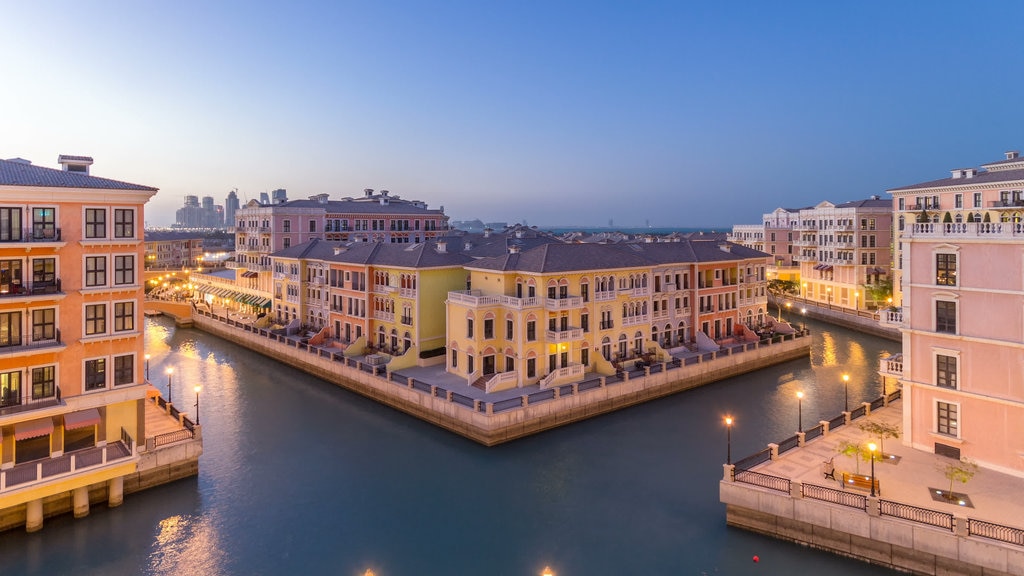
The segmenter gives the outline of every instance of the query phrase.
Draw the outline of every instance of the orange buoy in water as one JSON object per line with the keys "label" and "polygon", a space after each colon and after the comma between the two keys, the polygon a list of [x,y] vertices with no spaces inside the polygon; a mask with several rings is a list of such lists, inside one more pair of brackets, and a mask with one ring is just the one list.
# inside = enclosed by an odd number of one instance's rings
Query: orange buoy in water
{"label": "orange buoy in water", "polygon": [[759,561],[759,556],[755,555],[754,557],[753,555],[753,561],[754,563],[758,563]]}

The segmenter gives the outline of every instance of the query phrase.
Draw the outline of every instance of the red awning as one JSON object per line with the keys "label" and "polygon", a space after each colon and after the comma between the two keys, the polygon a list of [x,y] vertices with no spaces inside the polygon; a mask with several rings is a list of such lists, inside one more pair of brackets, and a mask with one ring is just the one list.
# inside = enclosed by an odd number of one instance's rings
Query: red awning
{"label": "red awning", "polygon": [[51,434],[53,431],[53,423],[51,418],[45,418],[31,421],[15,423],[15,439],[19,441],[23,440]]}
{"label": "red awning", "polygon": [[257,277],[259,273],[252,271],[245,271],[247,272],[243,272],[242,277],[247,278]]}
{"label": "red awning", "polygon": [[64,429],[71,430],[88,426],[98,425],[100,422],[100,416],[98,410],[94,408],[70,413],[64,415]]}

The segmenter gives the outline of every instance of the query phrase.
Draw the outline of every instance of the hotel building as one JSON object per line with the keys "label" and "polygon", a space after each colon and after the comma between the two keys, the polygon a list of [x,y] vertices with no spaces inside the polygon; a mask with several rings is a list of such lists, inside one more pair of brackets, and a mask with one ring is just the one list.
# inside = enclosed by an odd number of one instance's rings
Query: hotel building
{"label": "hotel building", "polygon": [[91,157],[60,156],[61,170],[39,167],[21,159],[0,161],[0,514],[26,514],[29,531],[42,527],[44,499],[72,493],[76,515],[88,504],[88,490],[105,483],[111,506],[121,503],[124,477],[136,471],[138,459],[135,443],[145,437],[144,403],[147,391],[142,362],[144,340],[142,328],[143,206],[158,189],[90,176]]}
{"label": "hotel building", "polygon": [[[903,442],[919,449],[955,457],[968,457],[983,466],[1024,477],[1024,260],[1024,158],[1010,151],[1003,160],[973,168],[953,170],[950,177],[889,190],[897,218],[899,248],[897,262],[902,290],[900,310],[887,313],[882,321],[901,328],[903,336],[902,370],[896,374],[903,387],[904,415]],[[883,376],[892,376],[892,367],[883,362]]]}

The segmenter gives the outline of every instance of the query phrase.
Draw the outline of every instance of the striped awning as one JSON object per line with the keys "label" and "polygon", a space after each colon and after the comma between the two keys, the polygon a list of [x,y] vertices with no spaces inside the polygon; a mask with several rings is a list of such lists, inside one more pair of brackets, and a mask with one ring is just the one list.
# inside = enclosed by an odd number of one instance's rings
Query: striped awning
{"label": "striped awning", "polygon": [[71,430],[100,424],[100,416],[97,409],[93,408],[85,410],[69,413],[64,415],[64,429]]}
{"label": "striped awning", "polygon": [[19,441],[51,434],[54,428],[51,417],[41,419],[17,423],[15,425],[15,439]]}

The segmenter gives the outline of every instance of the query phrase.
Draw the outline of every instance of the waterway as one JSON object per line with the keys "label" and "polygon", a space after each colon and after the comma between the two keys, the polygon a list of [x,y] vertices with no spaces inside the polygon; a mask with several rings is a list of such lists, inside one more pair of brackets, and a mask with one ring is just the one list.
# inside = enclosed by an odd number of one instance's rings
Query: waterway
{"label": "waterway", "polygon": [[173,401],[184,410],[194,412],[194,385],[201,382],[200,413],[205,445],[198,476],[127,497],[120,508],[94,507],[88,519],[73,520],[70,516],[47,519],[43,530],[32,535],[17,530],[0,534],[0,574],[146,574],[161,575],[310,574],[400,576],[436,574],[533,576],[549,565],[558,576],[637,574],[667,575],[826,574],[833,576],[867,576],[894,572],[727,527],[717,491],[727,450],[723,415],[735,416],[731,449],[735,460],[794,433],[798,423],[797,390],[806,393],[800,409],[805,427],[841,412],[845,398],[841,374],[850,373],[850,404],[879,395],[878,358],[897,350],[899,344],[808,320],[814,339],[811,360],[799,360],[496,447],[484,447],[240,348],[233,343],[156,318],[145,321],[152,380],[166,390],[165,368],[172,367]]}

